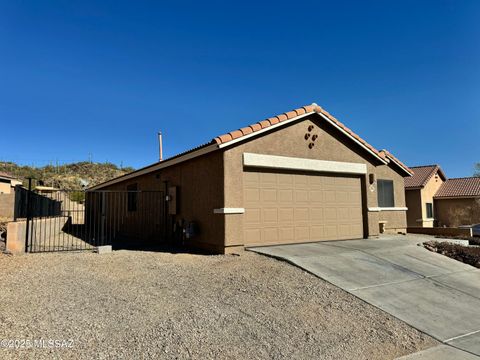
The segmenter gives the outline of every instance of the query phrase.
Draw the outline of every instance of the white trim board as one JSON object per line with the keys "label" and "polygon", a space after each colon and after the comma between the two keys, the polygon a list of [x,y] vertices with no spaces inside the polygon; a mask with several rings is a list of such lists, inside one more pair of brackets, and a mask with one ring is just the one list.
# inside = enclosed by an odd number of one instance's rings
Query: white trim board
{"label": "white trim board", "polygon": [[245,209],[243,208],[216,208],[218,209],[214,209],[213,212],[215,214],[243,214],[245,213]]}
{"label": "white trim board", "polygon": [[373,212],[390,211],[406,211],[409,209],[406,207],[370,207],[369,206],[368,211]]}
{"label": "white trim board", "polygon": [[302,158],[250,153],[243,153],[243,165],[249,167],[254,167],[275,169],[296,170],[334,173],[351,174],[367,174],[367,165],[360,163],[354,163],[331,161]]}

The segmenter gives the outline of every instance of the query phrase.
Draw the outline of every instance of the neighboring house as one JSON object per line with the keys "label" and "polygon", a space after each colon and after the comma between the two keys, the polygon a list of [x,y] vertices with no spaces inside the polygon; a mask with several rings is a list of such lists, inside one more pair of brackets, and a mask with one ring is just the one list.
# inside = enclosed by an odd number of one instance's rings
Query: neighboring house
{"label": "neighboring house", "polygon": [[439,226],[456,227],[462,225],[467,225],[480,224],[480,177],[467,177],[465,178],[456,178],[448,179],[440,188],[436,193],[434,197],[436,214]]}
{"label": "neighboring house", "polygon": [[15,201],[15,187],[22,184],[22,181],[9,174],[4,172],[0,172],[0,217],[9,218],[13,219],[14,215]]}
{"label": "neighboring house", "polygon": [[5,172],[0,172],[0,194],[10,194],[14,192],[15,186],[23,184],[22,183],[22,181],[9,174]]}
{"label": "neighboring house", "polygon": [[[412,175],[411,170],[386,150],[377,150],[319,106],[312,104],[259,122],[217,137],[206,144],[91,188],[90,190],[161,190],[177,199],[174,207],[168,207],[169,223],[196,222],[197,232],[188,244],[214,252],[227,253],[246,246],[309,242],[326,240],[359,239],[378,235],[381,228],[389,232],[405,232],[407,227],[404,182],[403,177]],[[140,211],[142,205],[136,202],[128,211]]]}
{"label": "neighboring house", "polygon": [[408,209],[407,214],[407,221],[408,227],[435,227],[434,195],[446,180],[446,177],[439,165],[428,165],[426,166],[409,167],[413,172],[413,176],[405,177],[405,191],[406,205]]}

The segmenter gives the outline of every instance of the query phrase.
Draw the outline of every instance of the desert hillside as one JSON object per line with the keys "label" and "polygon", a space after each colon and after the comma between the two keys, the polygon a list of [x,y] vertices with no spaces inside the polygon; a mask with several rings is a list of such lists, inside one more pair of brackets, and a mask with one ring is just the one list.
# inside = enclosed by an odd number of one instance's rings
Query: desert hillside
{"label": "desert hillside", "polygon": [[121,168],[114,164],[110,163],[79,162],[60,165],[56,166],[52,165],[48,165],[41,167],[36,167],[21,165],[11,162],[0,162],[0,171],[3,171],[22,179],[26,186],[28,176],[36,179],[36,185],[52,186],[63,189],[79,189],[83,187],[89,187],[128,173],[134,170],[132,167],[123,167]]}

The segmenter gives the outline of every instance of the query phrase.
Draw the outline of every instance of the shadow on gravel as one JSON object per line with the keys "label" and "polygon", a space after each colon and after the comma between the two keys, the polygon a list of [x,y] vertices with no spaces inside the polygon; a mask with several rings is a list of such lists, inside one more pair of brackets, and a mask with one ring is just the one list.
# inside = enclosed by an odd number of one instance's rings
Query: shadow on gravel
{"label": "shadow on gravel", "polygon": [[125,239],[123,240],[117,240],[113,242],[112,247],[113,250],[120,250],[156,252],[161,252],[175,254],[184,254],[207,255],[213,255],[202,249],[193,248],[183,245],[179,244],[165,243],[158,243],[157,241],[139,240],[140,239],[133,240]]}

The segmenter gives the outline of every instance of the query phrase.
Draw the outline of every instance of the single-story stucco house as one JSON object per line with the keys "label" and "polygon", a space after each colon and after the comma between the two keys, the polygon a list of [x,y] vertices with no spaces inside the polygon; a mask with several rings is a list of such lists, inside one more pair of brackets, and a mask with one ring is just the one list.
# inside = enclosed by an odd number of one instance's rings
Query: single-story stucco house
{"label": "single-story stucco house", "polygon": [[410,168],[413,172],[413,176],[405,177],[406,204],[408,209],[407,214],[407,221],[408,227],[457,227],[461,225],[469,225],[480,224],[480,177],[450,178],[448,179],[442,170],[439,165],[412,166]]}
{"label": "single-story stucco house", "polygon": [[[169,195],[169,201],[175,200],[175,204],[167,210],[172,222],[195,222],[197,229],[188,244],[216,253],[227,253],[248,246],[366,238],[378,235],[380,231],[405,233],[407,228],[404,177],[412,174],[411,170],[386,150],[377,150],[318,105],[312,104],[281,114],[217,137],[210,142],[175,156],[96,186],[89,190],[161,190]],[[137,211],[136,203],[129,211]]]}
{"label": "single-story stucco house", "polygon": [[406,205],[408,209],[407,214],[407,221],[408,227],[435,227],[434,196],[447,178],[439,165],[426,165],[422,166],[409,167],[413,172],[413,176],[405,177]]}

